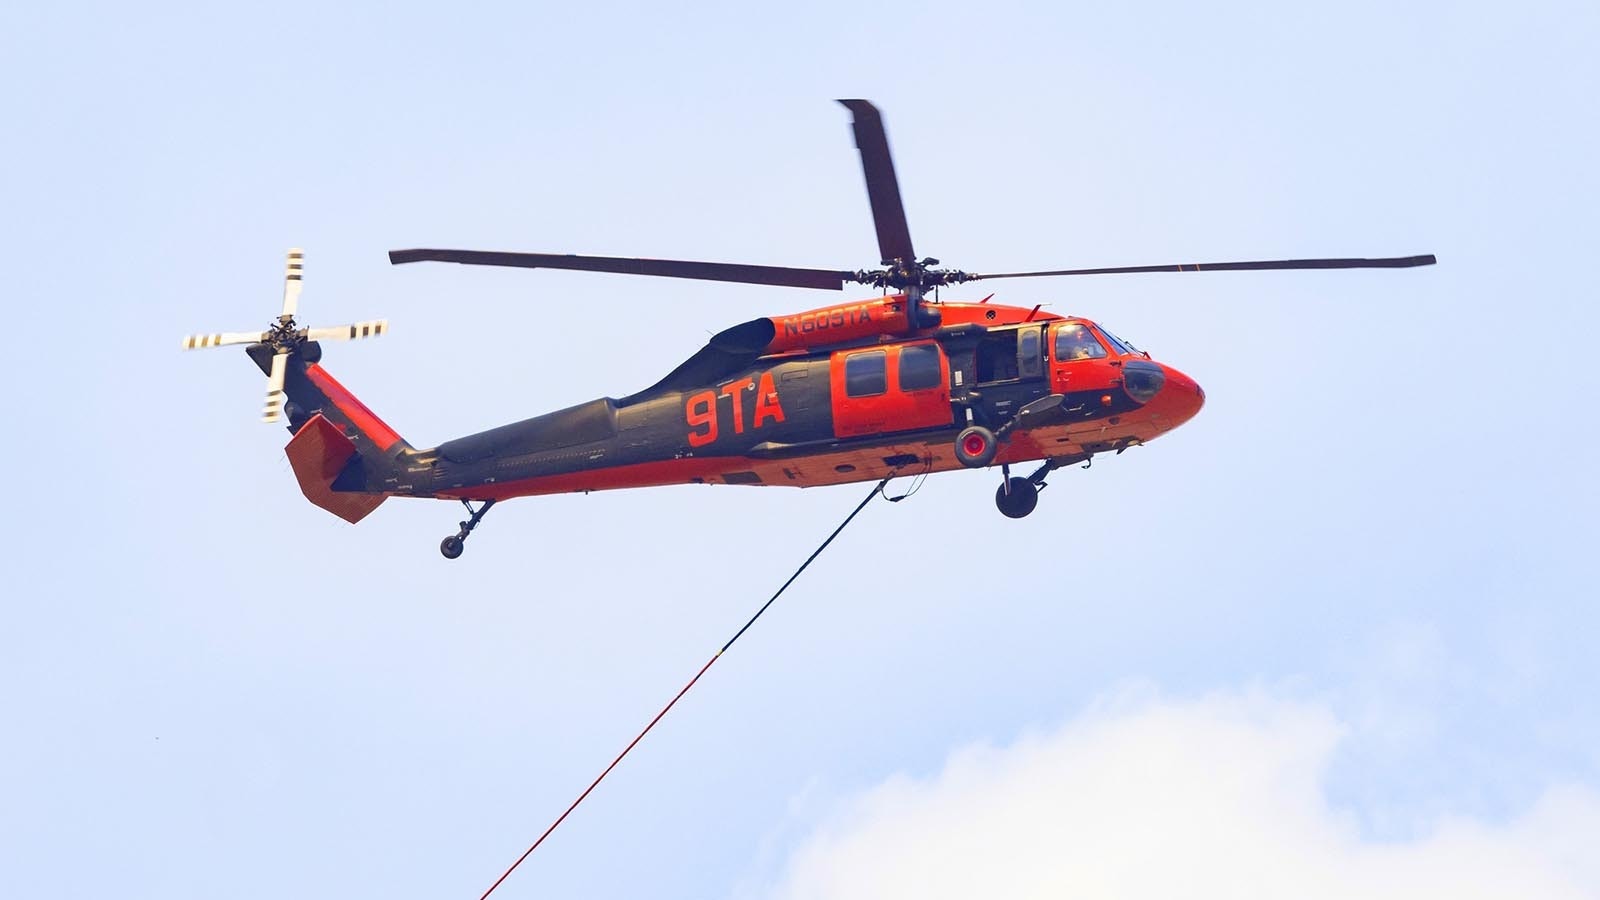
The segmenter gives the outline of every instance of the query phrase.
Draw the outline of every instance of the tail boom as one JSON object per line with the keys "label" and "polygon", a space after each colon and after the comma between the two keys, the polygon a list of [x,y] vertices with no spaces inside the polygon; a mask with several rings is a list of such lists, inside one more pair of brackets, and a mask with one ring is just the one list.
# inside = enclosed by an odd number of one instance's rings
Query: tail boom
{"label": "tail boom", "polygon": [[401,437],[317,363],[306,365],[304,373],[308,381],[363,435],[372,442],[380,453],[386,454],[402,441]]}

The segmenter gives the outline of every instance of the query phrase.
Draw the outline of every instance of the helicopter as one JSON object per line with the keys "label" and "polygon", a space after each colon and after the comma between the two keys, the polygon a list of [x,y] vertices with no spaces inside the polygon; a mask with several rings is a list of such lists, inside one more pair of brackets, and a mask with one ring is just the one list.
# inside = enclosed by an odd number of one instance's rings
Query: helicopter
{"label": "helicopter", "polygon": [[[878,289],[880,295],[791,314],[758,318],[725,329],[655,384],[623,398],[605,397],[419,449],[404,440],[321,366],[322,342],[377,337],[389,330],[385,319],[327,328],[302,328],[296,320],[303,273],[303,251],[289,250],[282,311],[266,330],[188,336],[184,350],[240,344],[268,378],[263,422],[288,421],[287,455],[302,492],[313,504],[355,524],[391,497],[437,498],[462,502],[468,517],[439,546],[447,560],[461,557],[467,539],[495,503],[517,497],[679,484],[815,487],[999,465],[1002,476],[994,500],[1001,515],[1021,519],[1033,511],[1052,471],[1147,443],[1194,418],[1206,397],[1197,381],[1088,319],[996,303],[940,301],[939,288],[987,280],[1131,273],[1402,267],[1433,265],[1435,256],[1303,259],[979,273],[951,269],[914,252],[881,113],[866,99],[839,100],[850,112],[879,246],[880,267],[854,271],[689,261],[446,249],[390,251],[391,265],[433,261],[472,265],[575,270],[842,291],[848,283]],[[1012,475],[1012,465],[1038,463],[1028,475]]]}

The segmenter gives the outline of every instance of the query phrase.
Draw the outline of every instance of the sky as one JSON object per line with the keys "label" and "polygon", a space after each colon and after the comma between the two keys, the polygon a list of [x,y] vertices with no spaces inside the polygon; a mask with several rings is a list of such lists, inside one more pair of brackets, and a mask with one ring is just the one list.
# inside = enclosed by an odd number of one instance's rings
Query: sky
{"label": "sky", "polygon": [[382,340],[327,347],[324,365],[417,447],[653,382],[724,326],[833,302],[817,292],[573,273],[387,265],[387,249],[442,246],[857,268],[876,262],[871,219],[841,97],[871,98],[883,111],[917,250],[972,271],[1436,252],[1439,266],[1403,271],[1228,273],[1008,282],[995,300],[1095,318],[1203,384],[1209,401],[1197,419],[1148,446],[1054,475],[1033,516],[1012,522],[992,509],[996,472],[947,473],[901,504],[875,503],[495,896],[810,898],[913,896],[1600,896],[1600,727],[1594,449],[1593,296],[1600,8],[1582,3],[1088,5],[980,4],[204,5],[36,4],[12,11],[0,39],[0,195],[13,290],[4,400],[10,586],[0,612],[0,894],[81,897],[478,897],[861,498],[867,485],[800,491],[691,486],[519,500],[496,508],[453,563],[435,549],[462,516],[447,503],[393,500],[354,528],[305,502],[281,453],[286,434],[257,421],[264,379],[239,350],[180,353],[181,335],[261,327],[278,311],[284,250],[305,247],[305,324],[389,318]]}

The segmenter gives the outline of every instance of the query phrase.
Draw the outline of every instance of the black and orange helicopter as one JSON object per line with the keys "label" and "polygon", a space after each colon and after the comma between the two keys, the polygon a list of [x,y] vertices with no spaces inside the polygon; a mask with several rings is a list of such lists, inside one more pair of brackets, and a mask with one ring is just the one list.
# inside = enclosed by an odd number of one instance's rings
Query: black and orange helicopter
{"label": "black and orange helicopter", "polygon": [[[421,449],[412,447],[320,366],[321,342],[378,336],[388,327],[380,320],[330,328],[301,328],[296,321],[303,255],[290,250],[282,312],[266,331],[187,336],[185,349],[239,344],[269,377],[264,422],[289,421],[287,456],[308,500],[354,524],[391,496],[453,499],[465,505],[469,517],[439,547],[452,560],[493,504],[514,497],[688,483],[811,487],[999,464],[1002,474],[995,504],[1009,518],[1029,515],[1051,470],[1148,442],[1196,416],[1206,397],[1197,382],[1087,319],[987,302],[939,302],[938,288],[985,280],[1118,273],[1408,267],[1434,264],[1436,257],[1310,259],[1119,267],[980,274],[940,267],[939,260],[915,256],[880,113],[866,100],[840,100],[851,112],[879,245],[881,268],[856,271],[530,253],[424,249],[391,251],[393,265],[422,261],[619,273],[841,291],[848,282],[878,288],[882,295],[784,316],[758,318],[726,329],[653,386],[619,399],[603,398]],[[1011,465],[1039,462],[1027,476],[1012,476]]]}

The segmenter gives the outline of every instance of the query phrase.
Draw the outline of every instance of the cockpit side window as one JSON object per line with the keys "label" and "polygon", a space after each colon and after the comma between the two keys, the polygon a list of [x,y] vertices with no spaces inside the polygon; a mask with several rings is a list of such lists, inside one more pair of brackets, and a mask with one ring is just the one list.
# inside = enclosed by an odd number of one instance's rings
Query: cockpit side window
{"label": "cockpit side window", "polygon": [[1086,325],[1079,323],[1067,323],[1057,329],[1054,349],[1056,360],[1064,362],[1078,360],[1104,358],[1107,353]]}

